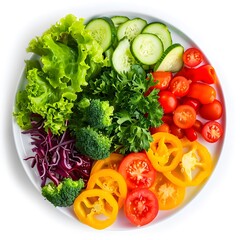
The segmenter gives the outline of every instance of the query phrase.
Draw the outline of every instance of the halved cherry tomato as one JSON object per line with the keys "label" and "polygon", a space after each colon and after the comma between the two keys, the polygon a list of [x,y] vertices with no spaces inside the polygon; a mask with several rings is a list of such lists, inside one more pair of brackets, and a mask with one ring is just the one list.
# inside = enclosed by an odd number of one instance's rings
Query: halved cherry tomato
{"label": "halved cherry tomato", "polygon": [[194,48],[188,48],[183,54],[183,61],[185,65],[191,67],[195,67],[200,64],[203,60],[203,56],[202,52],[198,49],[193,47]]}
{"label": "halved cherry tomato", "polygon": [[186,190],[185,187],[180,187],[177,185],[168,180],[162,173],[158,172],[157,175],[156,179],[153,185],[150,189],[156,196],[158,200],[159,210],[169,210],[174,208],[178,206],[183,202],[185,195]]}
{"label": "halved cherry tomato", "polygon": [[153,77],[155,82],[157,82],[157,84],[153,87],[161,90],[163,90],[167,89],[172,78],[172,74],[171,72],[157,71],[156,72],[152,72]]}
{"label": "halved cherry tomato", "polygon": [[177,106],[178,102],[176,97],[172,92],[165,90],[164,91],[160,91],[158,95],[159,95],[159,99],[158,99],[161,106],[162,106],[164,113],[170,113],[174,111]]}
{"label": "halved cherry tomato", "polygon": [[147,153],[143,153],[139,152],[141,153],[131,153],[124,157],[120,165],[118,170],[121,175],[122,173],[122,175],[126,181],[127,185],[129,189],[140,188],[148,188],[152,185],[154,181],[156,176],[156,172],[146,154]]}
{"label": "halved cherry tomato", "polygon": [[92,189],[88,190],[85,190],[81,192],[74,202],[73,207],[74,212],[79,220],[85,224],[97,229],[103,229],[112,225],[115,221],[117,217],[118,213],[118,204],[112,194],[108,192],[101,189]]}
{"label": "halved cherry tomato", "polygon": [[119,208],[121,208],[123,204],[127,194],[127,187],[126,182],[122,175],[115,170],[111,169],[103,169],[98,171],[91,175],[88,181],[86,190],[87,189],[102,189],[111,193],[114,197],[118,203]]}
{"label": "halved cherry tomato", "polygon": [[217,142],[221,137],[223,134],[223,129],[221,124],[215,121],[209,121],[203,125],[202,131],[202,135],[205,140],[211,143]]}
{"label": "halved cherry tomato", "polygon": [[174,122],[176,126],[181,127],[179,128],[185,129],[189,128],[193,126],[196,120],[196,112],[194,108],[188,105],[179,105],[174,112],[173,119]]}
{"label": "halved cherry tomato", "polygon": [[219,100],[215,99],[214,101],[208,104],[206,104],[202,105],[199,111],[200,116],[208,120],[216,120],[221,118],[223,111],[222,103]]}
{"label": "halved cherry tomato", "polygon": [[140,189],[135,189],[130,192],[127,197],[124,206],[124,212],[129,221],[133,224],[137,226],[142,226],[147,224],[154,220],[158,213],[159,208],[158,203],[158,201],[154,193],[148,189],[144,188],[138,188]]}
{"label": "halved cherry tomato", "polygon": [[109,157],[106,158],[101,160],[97,160],[94,164],[92,168],[91,173],[92,174],[102,169],[112,169],[117,170],[122,159],[123,159],[124,155],[116,153],[111,153]]}
{"label": "halved cherry tomato", "polygon": [[189,97],[194,98],[200,101],[200,103],[205,104],[207,104],[213,102],[216,98],[216,90],[211,86],[207,84],[194,82],[190,84],[189,91],[187,95]]}
{"label": "halved cherry tomato", "polygon": [[162,173],[172,182],[177,185],[182,187],[191,186],[197,186],[201,184],[207,177],[209,177],[212,171],[213,161],[212,163],[212,158],[208,150],[205,146],[196,141],[191,142],[185,138],[182,141],[183,148],[184,153],[181,160],[176,168],[170,171]]}
{"label": "halved cherry tomato", "polygon": [[182,97],[186,95],[188,92],[191,81],[186,78],[182,76],[175,76],[171,81],[168,88],[174,95],[178,97]]}
{"label": "halved cherry tomato", "polygon": [[150,143],[150,147],[148,151],[147,150],[147,155],[151,162],[154,168],[158,171],[162,172],[166,171],[170,171],[176,167],[181,159],[182,153],[182,145],[180,140],[175,135],[168,133],[163,132],[159,132],[153,135],[152,134],[153,140],[154,141]]}

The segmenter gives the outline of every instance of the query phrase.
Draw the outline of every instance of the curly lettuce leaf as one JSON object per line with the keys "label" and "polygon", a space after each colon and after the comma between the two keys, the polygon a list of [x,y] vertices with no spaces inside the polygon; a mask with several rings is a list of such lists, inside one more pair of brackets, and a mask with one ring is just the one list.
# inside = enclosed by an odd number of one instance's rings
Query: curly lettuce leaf
{"label": "curly lettuce leaf", "polygon": [[[103,51],[101,47],[85,28],[84,19],[78,19],[73,15],[69,14],[46,31],[42,35],[31,40],[26,52],[31,52],[39,56],[35,61],[26,61],[26,72],[27,84],[25,89],[19,93],[16,102],[16,111],[14,112],[18,125],[25,129],[29,126],[29,117],[30,113],[36,113],[41,115],[45,120],[45,124],[46,130],[49,129],[55,134],[59,134],[65,131],[66,127],[66,122],[70,117],[78,93],[82,91],[82,87],[88,85],[88,80],[104,66],[108,66],[108,60],[103,58]],[[24,104],[20,103],[24,98]]]}

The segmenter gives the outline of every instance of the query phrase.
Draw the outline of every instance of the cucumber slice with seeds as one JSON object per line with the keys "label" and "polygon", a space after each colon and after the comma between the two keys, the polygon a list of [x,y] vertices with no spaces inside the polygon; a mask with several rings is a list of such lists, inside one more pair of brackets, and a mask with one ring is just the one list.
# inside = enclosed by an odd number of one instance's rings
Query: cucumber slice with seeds
{"label": "cucumber slice with seeds", "polygon": [[127,72],[128,72],[133,64],[137,62],[136,61],[132,54],[130,50],[130,44],[129,40],[125,37],[118,43],[118,45],[114,51],[112,55],[112,64],[114,68],[118,73]]}
{"label": "cucumber slice with seeds", "polygon": [[147,21],[140,18],[136,18],[129,20],[124,23],[120,25],[117,31],[117,36],[119,41],[125,37],[127,37],[128,40],[131,41],[138,35],[140,34],[143,28],[147,25]]}
{"label": "cucumber slice with seeds", "polygon": [[183,65],[183,61],[182,57],[184,52],[184,49],[182,45],[178,43],[175,43],[166,49],[163,54],[158,63],[157,62],[154,68],[154,71],[164,71],[175,72],[179,71],[182,67]]}
{"label": "cucumber slice with seeds", "polygon": [[90,31],[94,39],[99,43],[103,50],[104,53],[108,48],[109,48],[116,43],[116,29],[111,19],[106,17],[102,17],[104,18],[96,18],[92,20],[86,25],[86,29]]}
{"label": "cucumber slice with seeds", "polygon": [[172,39],[171,34],[168,28],[165,24],[158,22],[154,22],[149,24],[143,29],[142,33],[151,33],[157,35],[161,40],[163,44],[165,51],[171,44],[172,46]]}
{"label": "cucumber slice with seeds", "polygon": [[159,60],[163,53],[163,45],[161,41],[156,35],[148,33],[142,33],[135,37],[131,45],[131,51],[134,56],[137,60],[143,64],[148,65],[152,65],[156,63]]}
{"label": "cucumber slice with seeds", "polygon": [[116,28],[117,28],[123,23],[129,20],[130,19],[126,16],[115,16],[111,17],[111,19],[113,22]]}

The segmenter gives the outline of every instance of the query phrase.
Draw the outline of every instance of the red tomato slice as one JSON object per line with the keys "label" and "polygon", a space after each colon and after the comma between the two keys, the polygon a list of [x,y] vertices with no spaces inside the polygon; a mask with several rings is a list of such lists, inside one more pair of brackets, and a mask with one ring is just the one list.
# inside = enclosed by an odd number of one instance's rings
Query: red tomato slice
{"label": "red tomato slice", "polygon": [[176,126],[181,127],[179,128],[185,129],[189,128],[193,126],[196,120],[196,112],[194,108],[188,105],[179,105],[174,112],[173,116],[173,120]]}
{"label": "red tomato slice", "polygon": [[223,133],[223,129],[221,124],[215,121],[210,121],[206,123],[205,123],[202,129],[202,135],[205,140],[211,143],[217,142],[221,137]]}
{"label": "red tomato slice", "polygon": [[119,170],[120,174],[125,178],[127,185],[129,189],[140,188],[146,188],[150,187],[153,183],[156,177],[156,172],[146,154],[141,152],[139,153],[131,153],[124,157],[121,163],[120,162]]}
{"label": "red tomato slice", "polygon": [[141,226],[145,225],[149,223],[157,216],[159,208],[158,204],[158,200],[154,193],[148,189],[144,188],[139,188],[141,189],[135,189],[129,193],[125,201],[124,207],[124,211],[126,216],[132,224],[136,225],[137,226]]}
{"label": "red tomato slice", "polygon": [[152,73],[154,80],[154,81],[158,82],[157,83],[154,87],[155,88],[157,88],[161,90],[167,89],[172,78],[172,73],[170,72],[156,71],[158,72],[154,72]]}
{"label": "red tomato slice", "polygon": [[183,61],[186,66],[191,67],[195,67],[200,64],[203,60],[203,55],[199,49],[195,48],[190,48],[186,50],[183,55]]}
{"label": "red tomato slice", "polygon": [[191,81],[186,78],[182,76],[175,76],[171,81],[169,85],[169,89],[174,95],[178,97],[182,97],[186,95],[188,92]]}

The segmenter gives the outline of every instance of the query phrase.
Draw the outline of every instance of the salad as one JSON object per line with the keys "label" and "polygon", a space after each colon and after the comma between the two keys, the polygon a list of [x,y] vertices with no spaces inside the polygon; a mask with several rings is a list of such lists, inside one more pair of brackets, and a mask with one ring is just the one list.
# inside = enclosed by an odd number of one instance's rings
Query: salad
{"label": "salad", "polygon": [[27,48],[27,52],[33,53],[32,59],[26,60],[25,75],[25,82],[17,93],[13,115],[23,134],[31,139],[31,154],[23,158],[37,173],[43,197],[56,207],[70,208],[80,222],[96,229],[104,229],[112,225],[116,220],[120,211],[133,226],[143,226],[152,222],[161,212],[178,208],[183,204],[189,188],[201,186],[211,175],[214,165],[214,157],[208,148],[209,144],[217,144],[223,138],[224,132],[222,121],[224,110],[222,101],[218,95],[219,82],[214,68],[208,61],[200,49],[194,46],[186,47],[182,44],[173,40],[172,34],[167,25],[161,22],[150,22],[140,17],[130,18],[126,16],[97,17],[87,21],[70,14],[64,17],[39,36],[32,39]]}

